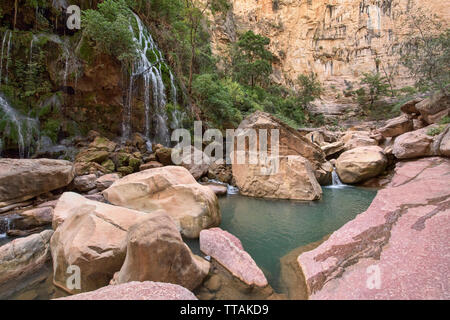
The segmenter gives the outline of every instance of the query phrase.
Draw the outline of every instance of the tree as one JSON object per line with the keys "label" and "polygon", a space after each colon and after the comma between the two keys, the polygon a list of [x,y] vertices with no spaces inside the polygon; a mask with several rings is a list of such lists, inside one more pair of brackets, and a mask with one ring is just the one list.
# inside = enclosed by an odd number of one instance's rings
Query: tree
{"label": "tree", "polygon": [[198,35],[205,14],[208,9],[212,11],[213,13],[227,10],[229,7],[228,0],[208,0],[204,1],[196,0],[185,0],[185,8],[184,13],[185,21],[189,28],[189,39],[191,51],[191,54],[189,66],[189,71],[188,90],[190,94],[192,90],[192,84],[194,71],[194,67],[196,56],[196,52],[199,40]]}
{"label": "tree", "polygon": [[407,22],[409,27],[406,38],[401,47],[401,62],[410,72],[415,79],[418,86],[442,89],[450,82],[450,29],[444,29],[443,24],[435,15],[428,15],[425,10],[417,8],[408,15]]}
{"label": "tree", "polygon": [[[363,76],[361,80],[361,84],[366,86],[368,90],[368,101],[370,104],[370,108],[372,108],[375,102],[382,96],[386,95],[388,92],[389,84],[386,77],[381,76],[381,74],[377,72],[372,72],[368,73],[363,73]],[[361,93],[360,96],[364,96]]]}
{"label": "tree", "polygon": [[299,96],[302,101],[303,106],[305,106],[310,102],[317,98],[319,98],[323,91],[322,85],[318,79],[317,74],[313,73],[308,74],[310,75],[300,75],[298,78],[299,91],[298,92]]}
{"label": "tree", "polygon": [[272,72],[272,64],[273,54],[265,48],[270,44],[270,39],[256,34],[250,30],[245,33],[240,37],[238,42],[234,46],[232,55],[233,75],[235,80],[241,83],[248,84],[253,88],[258,82],[260,83],[268,79],[268,78]]}

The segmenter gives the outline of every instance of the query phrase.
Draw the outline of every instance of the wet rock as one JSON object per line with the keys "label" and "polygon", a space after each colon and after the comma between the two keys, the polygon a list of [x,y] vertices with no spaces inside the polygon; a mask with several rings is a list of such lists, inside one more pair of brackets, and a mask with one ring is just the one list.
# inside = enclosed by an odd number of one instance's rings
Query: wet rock
{"label": "wet rock", "polygon": [[171,148],[167,148],[161,145],[158,145],[154,146],[154,149],[156,156],[157,161],[161,163],[165,166],[169,166],[174,164],[173,163],[171,157],[172,153],[172,149]]}
{"label": "wet rock", "polygon": [[102,192],[108,201],[113,204],[145,212],[153,212],[160,209],[165,210],[174,220],[182,234],[189,238],[198,238],[199,234],[202,229],[218,226],[221,220],[220,211],[218,205],[218,200],[213,191],[208,188],[197,183],[190,173],[184,167],[168,166],[167,167],[157,168],[132,174],[117,181],[109,188]]}
{"label": "wet rock", "polygon": [[89,146],[89,148],[106,151],[110,153],[114,151],[117,145],[116,143],[111,141],[104,137],[98,136],[94,139],[94,140]]}
{"label": "wet rock", "polygon": [[35,228],[52,224],[53,214],[53,207],[40,207],[34,209],[28,210],[17,214],[18,218],[14,219],[14,228],[21,230],[27,230]]}
{"label": "wet rock", "polygon": [[197,256],[193,255],[188,246],[184,243],[178,230],[174,222],[164,211],[161,210],[145,216],[140,219],[129,229],[127,237],[127,250],[125,262],[120,270],[114,277],[112,283],[117,284],[135,281],[150,281],[165,282],[180,285],[190,290],[194,289],[201,284],[203,280],[209,272],[209,262]]}
{"label": "wet rock", "polygon": [[49,241],[54,231],[46,230],[38,234],[34,234],[25,238],[20,238],[0,247],[0,284],[3,284],[11,280],[16,280],[21,277],[31,274],[43,266],[50,258]]}
{"label": "wet rock", "polygon": [[208,169],[208,178],[210,179],[214,179],[221,182],[228,184],[231,184],[231,182],[233,178],[232,171],[232,167],[229,165],[212,163]]}
{"label": "wet rock", "polygon": [[0,159],[0,207],[27,200],[39,195],[67,186],[74,179],[74,172],[72,163],[64,160],[36,159]]}
{"label": "wet rock", "polygon": [[117,285],[112,285],[89,292],[58,299],[59,300],[198,300],[189,290],[178,285],[174,285],[174,284],[146,281],[144,282],[133,282]]}
{"label": "wet rock", "polygon": [[300,255],[298,261],[305,277],[311,299],[385,299],[394,300],[450,299],[449,288],[450,284],[448,275],[450,263],[450,250],[447,239],[450,232],[450,180],[441,178],[450,174],[450,160],[436,157],[398,163],[392,180],[388,187],[379,191],[375,199],[367,211],[359,215],[331,235],[329,239],[315,249]]}

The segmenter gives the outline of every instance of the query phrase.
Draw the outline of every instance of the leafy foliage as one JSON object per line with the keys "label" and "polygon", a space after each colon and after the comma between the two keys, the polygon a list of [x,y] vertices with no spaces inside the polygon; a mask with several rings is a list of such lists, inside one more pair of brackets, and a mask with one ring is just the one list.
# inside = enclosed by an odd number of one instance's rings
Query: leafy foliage
{"label": "leafy foliage", "polygon": [[256,34],[250,30],[243,34],[238,41],[233,47],[232,57],[233,71],[233,78],[243,84],[251,85],[253,87],[257,84],[267,83],[267,79],[272,72],[272,67],[271,63],[273,59],[272,53],[265,48],[270,44],[270,39]]}
{"label": "leafy foliage", "polygon": [[130,28],[130,20],[132,13],[125,0],[106,0],[98,5],[98,10],[91,9],[83,11],[82,17],[83,31],[83,35],[94,41],[98,50],[115,57],[121,61],[131,61],[135,58],[136,52],[136,48],[133,39],[133,32]]}
{"label": "leafy foliage", "polygon": [[410,72],[412,76],[416,79],[417,86],[424,88],[441,89],[445,88],[450,82],[450,28],[444,28],[443,23],[435,16],[427,14],[425,10],[421,10],[417,8],[410,13],[407,21],[409,25],[406,41],[402,44],[401,62]]}
{"label": "leafy foliage", "polygon": [[379,73],[372,72],[370,73],[363,73],[363,77],[361,79],[361,84],[365,86],[357,91],[358,101],[363,105],[368,102],[371,109],[374,105],[374,104],[380,97],[385,96],[388,92],[389,84],[386,78]]}

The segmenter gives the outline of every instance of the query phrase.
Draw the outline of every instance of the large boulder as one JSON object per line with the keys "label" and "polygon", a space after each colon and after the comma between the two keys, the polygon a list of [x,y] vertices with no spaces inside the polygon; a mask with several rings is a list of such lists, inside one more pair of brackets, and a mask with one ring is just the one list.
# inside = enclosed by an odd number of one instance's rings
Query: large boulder
{"label": "large boulder", "polygon": [[35,208],[21,212],[17,214],[17,218],[14,219],[14,228],[20,230],[27,230],[38,227],[50,225],[52,224],[53,217],[53,213],[54,209],[48,206],[46,207],[41,207]]}
{"label": "large boulder", "polygon": [[336,161],[336,170],[342,182],[349,184],[356,184],[377,176],[383,172],[386,168],[388,161],[382,149],[376,146],[369,147],[361,147],[344,152]]}
{"label": "large boulder", "polygon": [[431,127],[427,127],[421,129],[405,133],[396,138],[394,142],[393,149],[393,153],[397,159],[408,159],[429,156],[433,155],[433,142],[435,138],[427,133]]}
{"label": "large boulder", "polygon": [[49,242],[53,232],[52,230],[46,230],[38,234],[31,235],[25,238],[19,238],[0,247],[0,286],[3,284],[12,280],[17,281],[17,279],[31,274],[43,266],[50,258]]}
{"label": "large boulder", "polygon": [[114,277],[113,283],[117,284],[135,281],[150,281],[165,282],[180,285],[188,289],[192,290],[199,286],[207,275],[209,271],[209,262],[193,254],[189,248],[184,242],[174,222],[165,212],[161,210],[145,216],[129,229],[127,239],[127,250],[125,262],[120,270]]}
{"label": "large boulder", "polygon": [[[235,152],[231,155],[233,176],[242,194],[255,197],[306,200],[316,200],[321,198],[322,192],[316,178],[327,178],[327,168],[322,168],[326,156],[320,147],[305,137],[301,133],[285,124],[273,116],[263,112],[258,111],[244,119],[236,131],[234,138]],[[274,153],[276,148],[272,144],[272,139],[276,133],[271,130],[278,130],[278,154]],[[261,140],[266,131],[267,133],[267,150],[260,150]],[[258,143],[254,146],[247,143],[242,144],[250,136],[254,136]],[[257,159],[256,162],[249,159]]]}
{"label": "large boulder", "polygon": [[30,199],[36,196],[67,186],[74,179],[74,172],[72,162],[61,160],[39,159],[6,159],[0,159],[0,207]]}
{"label": "large boulder", "polygon": [[144,282],[131,282],[123,284],[107,286],[94,291],[70,296],[58,299],[56,300],[197,300],[194,294],[185,288],[175,284],[146,281]]}
{"label": "large boulder", "polygon": [[391,137],[395,137],[410,131],[413,130],[413,121],[405,114],[390,120],[385,124],[385,126],[377,130],[386,138]]}
{"label": "large boulder", "polygon": [[[136,211],[89,200],[75,193],[65,193],[61,197],[55,209],[53,225],[56,230],[51,240],[51,249],[54,272],[54,284],[71,294],[89,291],[108,285],[115,272],[119,271],[124,261],[126,252],[125,241],[128,229],[144,214]],[[67,279],[72,274],[68,272],[69,265],[79,267],[81,279],[81,289],[67,287]]]}
{"label": "large boulder", "polygon": [[264,274],[251,257],[244,249],[240,240],[231,234],[219,228],[214,228],[207,230],[203,230],[200,234],[200,250],[205,254],[215,259],[235,276],[247,285],[250,286],[264,287],[268,285],[268,282]]}
{"label": "large boulder", "polygon": [[[267,130],[267,136],[268,152],[270,155],[271,147],[271,130],[279,130],[279,156],[299,155],[309,160],[313,166],[314,170],[320,167],[320,166],[325,160],[325,155],[319,146],[315,144],[305,137],[299,132],[268,113],[257,111],[246,118],[241,122],[235,135],[235,138],[245,137],[253,129],[259,138],[260,130]],[[248,149],[241,151],[249,151]],[[259,145],[257,149],[259,150]]]}
{"label": "large boulder", "polygon": [[371,132],[367,131],[349,131],[343,136],[342,141],[344,142],[346,150],[350,150],[355,148],[369,146],[376,146],[379,144],[378,143],[375,139],[371,138]]}
{"label": "large boulder", "polygon": [[308,160],[301,156],[293,156],[288,156],[272,157],[269,166],[257,164],[233,164],[233,173],[237,187],[242,195],[261,198],[304,200],[319,200],[322,196],[322,190],[317,180],[313,166]]}
{"label": "large boulder", "polygon": [[145,212],[153,212],[160,209],[164,210],[173,218],[181,233],[188,238],[198,238],[199,234],[202,229],[218,226],[220,224],[221,218],[217,197],[212,190],[205,186],[200,185],[193,177],[188,170],[182,167],[171,166],[161,168],[157,168],[144,171],[127,176],[117,181],[109,188],[102,193],[108,201],[113,204]]}
{"label": "large boulder", "polygon": [[89,175],[84,175],[76,177],[73,182],[75,189],[80,192],[87,192],[96,188],[96,183],[97,177],[94,173]]}
{"label": "large boulder", "polygon": [[334,233],[328,239],[315,249],[301,254],[298,258],[298,262],[306,281],[310,299],[362,299],[366,300],[381,299],[397,300],[450,299],[450,279],[448,275],[450,271],[450,248],[447,243],[450,232],[450,179],[442,178],[450,174],[450,160],[443,158],[426,158],[415,161],[398,163],[392,181],[388,187],[379,191],[375,199],[367,211],[361,214]]}
{"label": "large boulder", "polygon": [[96,180],[96,189],[100,191],[102,191],[108,188],[116,181],[120,179],[120,175],[116,173],[111,173],[113,174],[107,174],[100,177]]}
{"label": "large boulder", "polygon": [[340,154],[346,150],[345,143],[342,141],[338,141],[336,142],[331,143],[327,144],[324,144],[321,148],[322,150],[325,154],[327,158],[330,158]]}
{"label": "large boulder", "polygon": [[423,119],[429,124],[438,123],[444,116],[448,116],[450,111],[450,95],[442,92],[437,92],[428,98],[422,101],[415,105],[415,107],[420,113]]}

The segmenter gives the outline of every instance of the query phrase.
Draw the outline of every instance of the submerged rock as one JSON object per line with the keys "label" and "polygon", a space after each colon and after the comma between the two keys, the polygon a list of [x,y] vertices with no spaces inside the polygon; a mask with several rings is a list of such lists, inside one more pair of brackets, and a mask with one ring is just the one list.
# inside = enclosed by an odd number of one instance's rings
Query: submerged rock
{"label": "submerged rock", "polygon": [[197,256],[193,255],[188,246],[184,243],[174,221],[162,210],[147,215],[141,218],[129,229],[126,242],[127,246],[125,262],[120,270],[114,277],[112,283],[117,284],[134,281],[154,281],[171,283],[180,285],[188,289],[194,289],[200,285],[209,272],[209,262]]}
{"label": "submerged rock", "polygon": [[74,172],[72,162],[61,160],[39,159],[0,159],[0,207],[27,200],[39,195],[67,186],[74,179]]}
{"label": "submerged rock", "polygon": [[305,276],[310,299],[450,299],[450,281],[448,275],[450,271],[450,248],[447,243],[450,232],[450,179],[442,178],[450,175],[450,160],[443,158],[427,158],[421,160],[399,163],[396,168],[394,177],[388,187],[380,191],[367,211],[359,215],[330,236],[330,238],[314,250],[301,254],[298,258],[298,262]]}
{"label": "submerged rock", "polygon": [[0,247],[0,285],[12,280],[16,281],[21,277],[31,274],[43,266],[50,258],[50,248],[49,244],[53,231],[51,230],[45,230],[38,234],[34,234],[27,237],[14,240]]}
{"label": "submerged rock", "polygon": [[131,282],[123,284],[106,286],[97,290],[58,299],[56,300],[197,300],[193,293],[186,289],[178,285],[156,282],[147,281],[143,282]]}
{"label": "submerged rock", "polygon": [[127,176],[117,181],[109,188],[102,193],[110,203],[144,212],[153,212],[160,209],[165,210],[174,220],[181,233],[188,238],[198,238],[201,230],[220,225],[221,217],[217,198],[212,190],[205,186],[200,185],[184,167],[171,166],[143,171]]}

